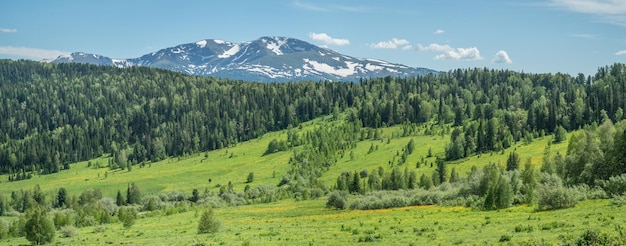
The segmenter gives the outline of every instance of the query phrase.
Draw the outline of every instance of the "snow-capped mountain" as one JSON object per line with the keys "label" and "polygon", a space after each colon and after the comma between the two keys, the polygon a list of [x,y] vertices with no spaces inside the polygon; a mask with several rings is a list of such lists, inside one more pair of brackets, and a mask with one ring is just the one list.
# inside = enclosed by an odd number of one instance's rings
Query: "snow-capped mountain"
{"label": "snow-capped mountain", "polygon": [[424,68],[415,68],[373,59],[360,59],[340,54],[332,50],[319,47],[301,40],[283,37],[263,37],[250,42],[236,43],[213,39],[208,39],[163,49],[137,58],[127,59],[113,59],[103,56],[77,52],[67,56],[60,56],[52,61],[57,63],[68,62],[73,62],[122,67],[137,66],[146,66],[166,69],[194,75],[220,77],[241,80],[269,82],[268,81],[326,80],[339,81],[355,81],[362,78],[389,76],[414,76],[436,71]]}

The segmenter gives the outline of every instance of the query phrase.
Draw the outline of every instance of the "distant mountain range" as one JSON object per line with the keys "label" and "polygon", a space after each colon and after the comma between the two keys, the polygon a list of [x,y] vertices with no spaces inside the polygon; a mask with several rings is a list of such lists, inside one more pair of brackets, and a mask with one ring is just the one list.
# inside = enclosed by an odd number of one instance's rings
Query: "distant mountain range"
{"label": "distant mountain range", "polygon": [[341,54],[330,49],[319,47],[304,41],[292,38],[280,37],[262,37],[251,42],[237,43],[214,39],[208,39],[163,49],[137,58],[127,59],[115,59],[100,55],[77,52],[68,55],[60,56],[50,62],[63,63],[71,62],[118,66],[116,67],[145,66],[166,69],[193,75],[220,77],[241,80],[267,82],[274,81],[278,82],[308,80],[357,81],[361,78],[365,78],[389,76],[414,76],[437,72],[426,68],[416,68],[374,59],[361,59]]}

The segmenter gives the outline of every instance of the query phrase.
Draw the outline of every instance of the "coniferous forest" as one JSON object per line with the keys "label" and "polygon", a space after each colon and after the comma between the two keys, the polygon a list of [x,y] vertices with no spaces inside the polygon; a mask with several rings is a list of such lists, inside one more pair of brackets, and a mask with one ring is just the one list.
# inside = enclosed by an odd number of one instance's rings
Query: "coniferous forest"
{"label": "coniferous forest", "polygon": [[332,82],[258,83],[188,76],[168,71],[138,67],[120,69],[112,67],[78,64],[50,64],[28,61],[2,60],[0,64],[0,96],[3,105],[0,109],[0,173],[10,174],[11,180],[23,179],[34,173],[55,173],[69,168],[68,164],[110,154],[115,157],[109,165],[114,168],[124,168],[145,162],[227,147],[259,136],[270,131],[281,130],[318,117],[349,110],[351,118],[362,126],[374,128],[406,123],[422,123],[432,121],[443,126],[451,124],[454,128],[445,158],[453,160],[479,153],[509,148],[514,142],[543,135],[578,129],[588,124],[601,124],[605,118],[616,122],[623,118],[626,105],[626,72],[623,64],[600,67],[595,75],[533,74],[503,70],[463,69],[417,77],[364,79],[356,83]]}

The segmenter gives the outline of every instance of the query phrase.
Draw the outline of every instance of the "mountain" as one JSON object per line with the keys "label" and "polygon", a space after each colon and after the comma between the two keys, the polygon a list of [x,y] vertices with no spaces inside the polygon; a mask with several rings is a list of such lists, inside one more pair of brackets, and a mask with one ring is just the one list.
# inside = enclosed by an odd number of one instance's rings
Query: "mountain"
{"label": "mountain", "polygon": [[137,58],[127,59],[114,59],[104,56],[77,52],[64,56],[60,56],[52,61],[56,63],[75,62],[122,67],[137,66],[145,66],[172,70],[192,75],[222,77],[239,80],[258,81],[267,82],[272,81],[317,80],[348,81],[357,81],[361,78],[392,76],[413,76],[437,72],[426,68],[415,68],[373,59],[361,59],[341,54],[330,49],[319,47],[304,41],[292,38],[280,37],[262,37],[251,42],[235,43],[214,39],[207,39],[163,49]]}

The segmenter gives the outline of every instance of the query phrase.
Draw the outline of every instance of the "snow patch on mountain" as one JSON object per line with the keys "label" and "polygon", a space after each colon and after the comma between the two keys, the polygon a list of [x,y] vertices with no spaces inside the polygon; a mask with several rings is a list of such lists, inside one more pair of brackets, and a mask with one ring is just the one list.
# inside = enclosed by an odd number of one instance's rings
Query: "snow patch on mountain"
{"label": "snow patch on mountain", "polygon": [[222,54],[218,55],[219,58],[226,58],[230,57],[235,54],[239,52],[240,48],[241,47],[237,44],[233,46],[228,50],[226,51]]}
{"label": "snow patch on mountain", "polygon": [[201,48],[205,48],[207,44],[207,41],[206,40],[202,40],[197,42],[196,41],[196,45],[197,45]]}
{"label": "snow patch on mountain", "polygon": [[304,58],[306,59],[302,59],[307,63],[312,66],[313,69],[324,73],[345,77],[352,75],[355,73],[355,67],[359,64],[355,63],[346,61],[345,63],[347,67],[348,68],[336,68],[327,64],[314,61]]}
{"label": "snow patch on mountain", "polygon": [[269,40],[263,39],[261,40],[266,44],[266,48],[270,50],[277,55],[283,55],[283,53],[280,48],[285,44],[287,40],[274,37],[273,40]]}

